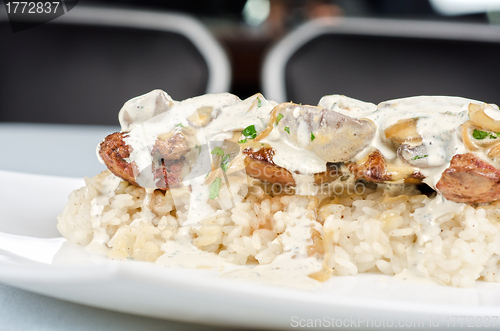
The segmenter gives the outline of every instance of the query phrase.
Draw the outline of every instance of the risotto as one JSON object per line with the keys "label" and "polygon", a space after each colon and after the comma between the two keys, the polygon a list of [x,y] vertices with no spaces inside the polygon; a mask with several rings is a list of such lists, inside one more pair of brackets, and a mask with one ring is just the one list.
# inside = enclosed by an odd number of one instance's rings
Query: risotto
{"label": "risotto", "polygon": [[[187,207],[180,208],[174,203],[171,192],[156,190],[151,194],[122,180],[106,171],[86,181],[86,186],[70,194],[69,202],[58,219],[58,229],[69,241],[96,250],[105,250],[110,258],[143,260],[169,266],[205,268],[218,268],[233,264],[272,264],[280,255],[297,263],[301,274],[323,281],[332,276],[354,275],[361,272],[380,272],[387,275],[414,273],[423,277],[430,277],[444,284],[463,287],[473,286],[475,280],[500,281],[499,265],[500,253],[500,211],[493,208],[475,208],[465,205],[459,206],[445,201],[438,195],[427,197],[412,187],[405,187],[402,193],[386,188],[367,188],[355,194],[353,183],[342,183],[344,190],[339,194],[331,194],[330,189],[335,183],[316,196],[300,196],[292,194],[274,194],[269,185],[248,177],[248,192],[238,205],[215,216],[202,220],[198,226],[182,227]],[[425,215],[434,209],[440,210],[434,224],[430,227],[424,223]],[[187,204],[189,192],[181,193]]]}
{"label": "risotto", "polygon": [[[482,201],[484,196],[456,186],[455,174],[461,171],[453,162],[455,157],[469,151],[467,139],[445,126],[428,146],[429,124],[419,127],[415,123],[421,115],[417,109],[417,116],[388,120],[385,112],[378,113],[387,123],[385,132],[374,115],[379,110],[396,107],[395,101],[373,106],[341,97],[325,97],[320,103],[329,112],[320,114],[325,120],[346,125],[347,131],[341,133],[350,144],[338,143],[330,133],[325,133],[323,124],[314,126],[317,107],[301,113],[298,106],[289,110],[258,95],[249,100],[239,101],[227,95],[209,109],[219,109],[215,115],[203,105],[190,101],[186,105],[196,104],[198,115],[194,120],[185,108],[175,113],[175,102],[167,100],[168,95],[155,93],[153,99],[135,100],[121,111],[122,132],[102,142],[99,154],[109,169],[86,180],[85,186],[71,193],[68,203],[58,218],[58,230],[69,242],[84,246],[87,250],[104,252],[110,259],[147,261],[168,267],[199,268],[223,271],[234,270],[237,277],[246,275],[292,279],[302,277],[315,284],[336,276],[344,276],[367,272],[394,275],[401,279],[431,279],[438,283],[460,287],[473,287],[476,280],[500,281],[500,214],[494,193],[485,195],[490,201]],[[481,131],[472,126],[462,130],[469,130],[477,153],[494,153],[495,131]],[[447,107],[439,114],[452,113],[455,126],[464,127],[469,119],[464,112],[470,102],[453,99],[453,113]],[[162,138],[157,114],[160,97],[173,116],[169,117],[172,133]],[[333,109],[349,110],[356,120],[329,118]],[[190,127],[204,128],[207,146],[203,147],[198,131],[192,133]],[[234,114],[235,106],[249,116],[239,124]],[[153,104],[153,108],[137,112],[140,102]],[[209,144],[219,132],[225,133],[218,145]],[[208,164],[198,164],[203,154],[211,160]],[[491,136],[478,139],[476,131],[485,132]],[[288,141],[277,134],[277,129],[290,136]],[[155,119],[149,128],[143,124],[150,119]],[[233,113],[222,111],[223,107],[232,107]],[[210,126],[217,118],[221,121],[215,128]],[[257,173],[262,165],[267,174]],[[234,118],[223,122],[225,114]],[[185,144],[181,153],[175,147]],[[133,130],[137,122],[142,131]],[[248,121],[255,123],[249,130]],[[484,139],[491,140],[487,148]],[[379,140],[382,131],[386,138]],[[326,172],[335,168],[335,174]]]}

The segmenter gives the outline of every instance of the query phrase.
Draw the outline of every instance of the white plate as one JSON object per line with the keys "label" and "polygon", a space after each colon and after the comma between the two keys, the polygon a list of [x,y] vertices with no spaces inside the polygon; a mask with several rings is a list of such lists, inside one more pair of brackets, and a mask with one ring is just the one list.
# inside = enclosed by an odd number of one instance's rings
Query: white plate
{"label": "white plate", "polygon": [[372,327],[422,327],[449,326],[500,327],[500,284],[477,282],[475,288],[462,289],[429,284],[411,283],[376,274],[332,278],[317,289],[307,291],[284,287],[274,287],[240,280],[218,279],[218,272],[199,270],[162,268],[151,264],[131,261],[119,262],[96,258],[61,238],[56,228],[56,217],[66,203],[68,194],[84,184],[82,179],[52,177],[0,171],[0,199],[2,208],[0,214],[0,281],[23,289],[74,302],[135,314],[184,321],[233,326],[276,328],[287,328],[307,325],[356,327],[362,329]]}

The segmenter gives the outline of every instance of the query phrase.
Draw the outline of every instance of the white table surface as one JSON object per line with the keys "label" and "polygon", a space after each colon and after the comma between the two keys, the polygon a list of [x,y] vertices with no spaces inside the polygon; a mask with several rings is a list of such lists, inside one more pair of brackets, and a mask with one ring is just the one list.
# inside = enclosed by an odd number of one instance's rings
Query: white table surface
{"label": "white table surface", "polygon": [[[119,127],[36,124],[0,123],[0,169],[5,170],[38,174],[76,177],[93,176],[106,168],[98,162],[95,152],[97,144],[108,134],[117,131]],[[64,330],[118,330],[122,331],[135,330],[229,330],[221,327],[192,324],[125,314],[72,303],[29,292],[0,283],[0,331],[9,330],[49,330],[53,331]]]}

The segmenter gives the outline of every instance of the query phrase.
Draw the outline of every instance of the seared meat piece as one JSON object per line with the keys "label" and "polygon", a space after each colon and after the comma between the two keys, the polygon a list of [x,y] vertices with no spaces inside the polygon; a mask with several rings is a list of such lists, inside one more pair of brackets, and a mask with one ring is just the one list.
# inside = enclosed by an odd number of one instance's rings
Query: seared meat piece
{"label": "seared meat piece", "polygon": [[173,161],[165,162],[165,160],[161,160],[160,166],[154,168],[154,177],[156,181],[156,186],[160,189],[165,190],[171,187],[179,187],[182,183],[183,176],[182,175],[183,170],[186,164],[184,158]]}
{"label": "seared meat piece", "polygon": [[443,196],[447,199],[455,202],[471,204],[482,203],[489,203],[495,201],[500,200],[500,170],[470,153],[455,155],[452,159],[449,167],[444,171],[440,180],[436,186]]}
{"label": "seared meat piece", "polygon": [[[262,148],[256,151],[251,148],[247,148],[242,151],[248,156],[245,160],[245,168],[247,175],[272,184],[276,183],[285,186],[295,186],[295,181],[291,172],[286,169],[275,164],[273,161],[274,150],[271,148]],[[314,181],[316,185],[322,185],[333,181],[342,175],[339,164],[327,163],[327,171],[320,173],[314,174]]]}
{"label": "seared meat piece", "polygon": [[[183,137],[180,133],[176,133],[166,140],[157,140],[152,151],[153,161],[152,168],[142,171],[152,171],[158,188],[165,190],[169,187],[179,186],[182,181],[182,173],[185,169],[186,163],[183,154],[187,154],[188,148],[183,143]],[[136,181],[139,171],[136,166],[135,162],[128,162],[125,158],[129,158],[132,151],[132,147],[126,144],[124,140],[127,136],[127,133],[117,132],[107,136],[100,145],[99,154],[105,164],[112,173],[124,180],[136,186],[140,186]]]}
{"label": "seared meat piece", "polygon": [[391,180],[391,175],[386,169],[386,161],[382,154],[378,151],[375,151],[368,156],[368,159],[360,164],[349,164],[348,167],[349,171],[354,175],[356,179],[361,178],[365,179],[369,181],[378,182],[385,182]]}
{"label": "seared meat piece", "polygon": [[157,155],[166,160],[176,160],[180,158],[186,154],[189,149],[189,145],[187,137],[182,131],[175,131],[171,134],[159,136],[155,143],[153,147],[152,154],[153,156]]}
{"label": "seared meat piece", "polygon": [[349,170],[355,177],[357,179],[361,178],[369,181],[378,183],[404,181],[405,184],[420,184],[424,176],[414,168],[406,165],[397,165],[388,163],[384,156],[377,150],[369,154],[366,159],[359,163],[352,163],[347,165]]}
{"label": "seared meat piece", "polygon": [[118,177],[134,185],[139,186],[136,182],[134,173],[137,173],[137,168],[135,163],[128,163],[125,159],[129,157],[133,149],[123,141],[127,137],[127,133],[117,132],[107,136],[100,145],[99,155],[105,164],[112,173]]}
{"label": "seared meat piece", "polygon": [[291,173],[291,172],[284,168],[276,165],[273,161],[274,150],[271,148],[262,148],[256,151],[251,148],[247,148],[242,151],[247,155],[245,162],[245,166],[246,174],[262,181],[274,184],[275,183],[280,184],[284,186],[295,185],[295,182]]}

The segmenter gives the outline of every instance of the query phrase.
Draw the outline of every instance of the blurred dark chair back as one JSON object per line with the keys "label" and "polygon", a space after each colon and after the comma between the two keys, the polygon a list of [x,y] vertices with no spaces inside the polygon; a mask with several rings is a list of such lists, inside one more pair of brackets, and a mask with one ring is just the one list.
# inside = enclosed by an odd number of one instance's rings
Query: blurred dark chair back
{"label": "blurred dark chair back", "polygon": [[176,101],[206,93],[226,92],[230,86],[230,67],[226,54],[208,30],[194,18],[179,14],[99,7],[89,7],[79,4],[71,11],[50,23],[13,34],[5,18],[0,24],[0,121],[90,124],[118,124],[118,112],[126,100],[156,89],[163,89]]}
{"label": "blurred dark chair back", "polygon": [[445,95],[466,97],[491,103],[500,103],[500,27],[473,24],[352,18],[318,20],[307,23],[289,34],[272,48],[265,59],[262,74],[263,91],[266,98],[281,102],[290,100],[301,103],[316,104],[323,95],[342,94],[365,101],[377,103],[385,100],[418,95]]}

